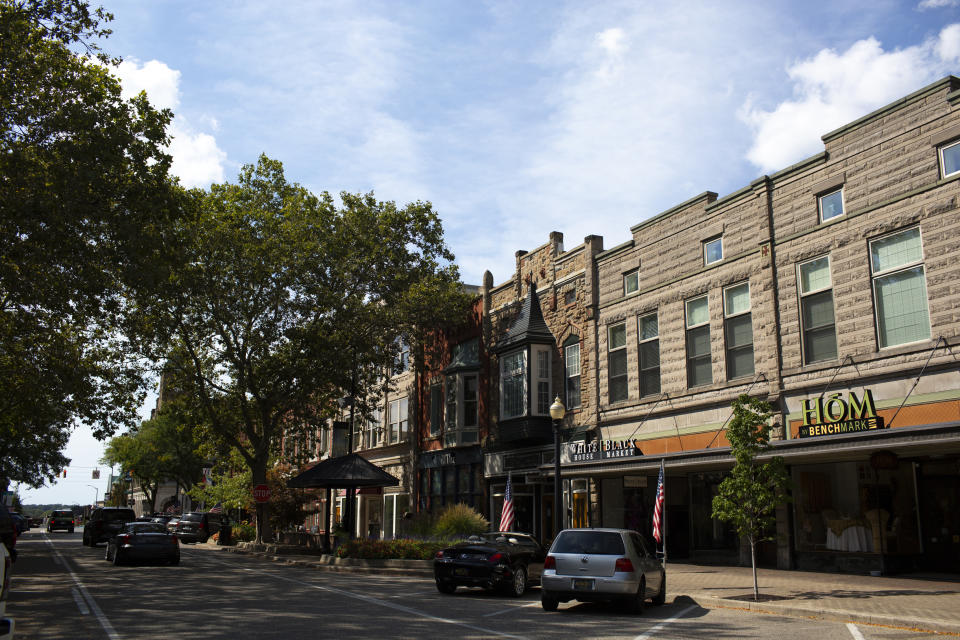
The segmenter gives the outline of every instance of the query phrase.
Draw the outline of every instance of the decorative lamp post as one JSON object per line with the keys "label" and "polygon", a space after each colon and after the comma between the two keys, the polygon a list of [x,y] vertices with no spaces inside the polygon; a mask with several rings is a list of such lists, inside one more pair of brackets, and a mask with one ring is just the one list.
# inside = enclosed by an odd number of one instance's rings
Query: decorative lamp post
{"label": "decorative lamp post", "polygon": [[93,504],[94,507],[97,507],[97,505],[99,498],[99,488],[93,485],[87,485],[88,487],[96,489],[95,490],[95,500]]}
{"label": "decorative lamp post", "polygon": [[554,437],[554,538],[558,534],[561,528],[561,517],[560,519],[562,494],[561,488],[560,461],[560,430],[561,422],[565,414],[565,408],[558,395],[549,409],[550,415],[553,421]]}

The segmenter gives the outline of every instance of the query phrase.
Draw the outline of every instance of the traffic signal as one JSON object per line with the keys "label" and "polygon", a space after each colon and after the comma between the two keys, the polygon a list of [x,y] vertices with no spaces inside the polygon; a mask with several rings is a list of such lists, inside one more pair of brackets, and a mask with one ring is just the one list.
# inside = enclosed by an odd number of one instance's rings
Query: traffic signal
{"label": "traffic signal", "polygon": [[67,477],[67,471],[65,468],[62,473],[64,479],[65,478]]}

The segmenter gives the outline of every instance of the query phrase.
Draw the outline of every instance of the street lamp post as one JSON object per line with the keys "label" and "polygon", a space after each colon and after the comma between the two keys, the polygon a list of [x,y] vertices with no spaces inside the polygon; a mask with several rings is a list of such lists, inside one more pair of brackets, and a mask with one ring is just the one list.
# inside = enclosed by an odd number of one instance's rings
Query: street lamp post
{"label": "street lamp post", "polygon": [[561,488],[560,461],[560,430],[561,422],[565,414],[565,408],[558,395],[549,409],[550,415],[553,421],[554,435],[554,538],[558,534],[561,528],[561,517],[560,519],[562,494]]}
{"label": "street lamp post", "polygon": [[88,487],[96,489],[95,490],[95,500],[93,504],[94,507],[96,507],[98,502],[99,490],[99,488],[93,485],[87,485]]}

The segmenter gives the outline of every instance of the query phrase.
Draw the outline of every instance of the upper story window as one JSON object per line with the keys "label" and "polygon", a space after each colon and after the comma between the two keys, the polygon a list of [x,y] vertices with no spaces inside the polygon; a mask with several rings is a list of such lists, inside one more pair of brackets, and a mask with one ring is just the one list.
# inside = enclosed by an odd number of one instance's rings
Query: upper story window
{"label": "upper story window", "polygon": [[325,424],[318,427],[319,435],[319,444],[317,456],[321,457],[327,452],[330,445],[330,427]]}
{"label": "upper story window", "polygon": [[408,343],[401,338],[396,338],[397,354],[394,363],[394,375],[398,375],[409,370],[410,366],[410,347]]}
{"label": "upper story window", "polygon": [[526,403],[525,390],[526,351],[521,350],[512,353],[506,354],[500,358],[501,392],[501,417],[505,419],[526,415],[525,407]]}
{"label": "upper story window", "polygon": [[636,268],[635,270],[625,273],[623,277],[624,285],[624,295],[628,295],[639,290],[639,272]]}
{"label": "upper story window", "polygon": [[823,256],[798,265],[798,277],[801,311],[802,350],[804,363],[809,363],[837,358],[837,347],[831,273],[829,256]]}
{"label": "upper story window", "polygon": [[440,435],[443,422],[443,405],[444,401],[442,381],[438,379],[431,384],[430,389],[430,436],[436,436]]}
{"label": "upper story window", "polygon": [[817,196],[820,222],[825,222],[844,215],[843,189],[842,187],[833,191]]}
{"label": "upper story window", "polygon": [[363,432],[360,446],[363,448],[372,448],[381,444],[380,440],[380,436],[383,430],[382,425],[382,413],[380,408],[375,408],[363,426]]}
{"label": "upper story window", "polygon": [[638,322],[639,326],[639,357],[640,379],[640,397],[659,394],[661,389],[658,318],[657,313],[653,312],[640,317]]}
{"label": "upper story window", "polygon": [[478,374],[463,372],[446,376],[447,395],[446,408],[446,427],[444,437],[444,446],[453,446],[465,444],[474,444],[479,442],[478,421]]}
{"label": "upper story window", "polygon": [[563,295],[564,305],[573,305],[576,301],[576,289],[570,289],[565,291]]}
{"label": "upper story window", "polygon": [[609,399],[610,403],[626,400],[628,396],[628,382],[626,336],[626,326],[625,321],[608,327],[608,375]]}
{"label": "upper story window", "polygon": [[871,268],[873,281],[878,340],[881,348],[919,341],[930,338],[930,323],[927,303],[921,234],[919,226],[885,236],[870,242]]}
{"label": "upper story window", "polygon": [[723,258],[723,254],[722,237],[718,237],[705,241],[702,243],[703,249],[703,262],[705,266],[721,261]]}
{"label": "upper story window", "polygon": [[541,345],[536,345],[532,347],[537,366],[535,370],[536,376],[534,382],[536,390],[536,408],[534,413],[540,415],[548,415],[550,406],[552,402],[551,375],[551,352],[549,348]]}
{"label": "upper story window", "polygon": [[388,440],[391,445],[408,439],[408,399],[405,397],[390,402],[390,409]]}
{"label": "upper story window", "polygon": [[726,346],[727,372],[728,379],[733,379],[753,375],[754,371],[754,353],[752,331],[752,319],[749,283],[744,282],[724,289],[724,326]]}
{"label": "upper story window", "polygon": [[939,147],[939,155],[941,172],[941,176],[944,178],[957,174],[960,170],[960,140],[953,143]]}
{"label": "upper story window", "polygon": [[710,330],[708,296],[704,296],[686,301],[686,351],[688,382],[688,387],[695,387],[712,383],[712,367],[710,343]]}
{"label": "upper story window", "polygon": [[565,378],[566,408],[570,409],[581,407],[580,387],[581,379],[580,344],[578,336],[571,336],[564,344],[564,362]]}

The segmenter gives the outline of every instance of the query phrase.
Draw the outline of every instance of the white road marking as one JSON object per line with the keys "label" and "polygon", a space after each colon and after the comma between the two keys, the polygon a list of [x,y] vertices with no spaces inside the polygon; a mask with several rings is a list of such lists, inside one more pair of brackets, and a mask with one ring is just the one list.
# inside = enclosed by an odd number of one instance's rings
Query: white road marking
{"label": "white road marking", "polygon": [[692,605],[684,609],[674,616],[664,621],[653,627],[644,633],[636,637],[634,640],[647,640],[653,637],[653,634],[666,626],[670,623],[675,621],[694,609],[698,608],[699,605]]}
{"label": "white road marking", "polygon": [[536,606],[540,606],[540,602],[531,602],[523,605],[515,606],[508,606],[488,614],[484,614],[480,617],[489,617],[511,612],[522,608]]}
{"label": "white road marking", "polygon": [[855,640],[865,640],[864,636],[861,633],[856,625],[852,623],[847,623],[846,626]]}
{"label": "white road marking", "polygon": [[82,615],[89,615],[90,611],[78,590],[74,587],[71,588],[72,595]]}
{"label": "white road marking", "polygon": [[44,534],[44,540],[50,547],[56,558],[59,557],[64,567],[76,584],[77,588],[86,600],[101,626],[111,640],[119,640],[120,637],[79,578],[72,570],[69,565],[47,536]]}

